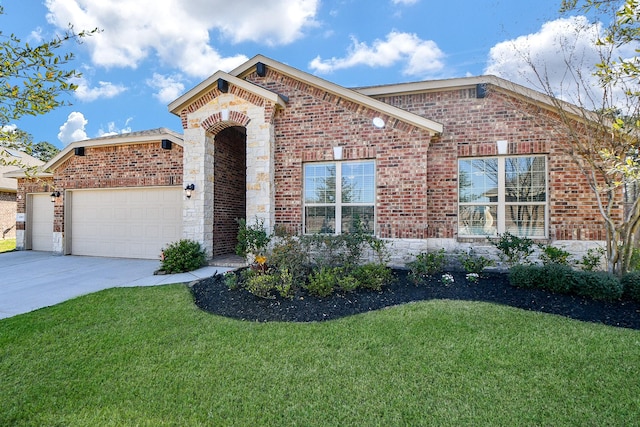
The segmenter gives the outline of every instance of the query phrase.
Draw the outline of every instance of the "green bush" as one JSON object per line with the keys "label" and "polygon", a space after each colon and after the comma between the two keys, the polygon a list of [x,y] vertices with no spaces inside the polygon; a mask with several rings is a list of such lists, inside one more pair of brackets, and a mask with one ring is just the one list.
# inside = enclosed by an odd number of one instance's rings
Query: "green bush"
{"label": "green bush", "polygon": [[331,295],[338,284],[341,272],[339,268],[331,268],[323,267],[318,270],[313,271],[309,278],[308,283],[305,284],[305,288],[312,294],[321,297],[325,297]]}
{"label": "green bush", "polygon": [[483,256],[478,256],[472,248],[468,252],[460,254],[458,258],[464,270],[468,273],[474,273],[480,275],[485,268],[496,265],[494,261]]}
{"label": "green bush", "polygon": [[360,284],[356,278],[350,275],[348,275],[339,279],[338,285],[341,290],[347,292],[351,292],[358,288]]}
{"label": "green bush", "polygon": [[293,299],[295,291],[295,287],[293,275],[289,271],[288,269],[284,269],[278,272],[278,280],[276,283],[275,288],[279,295],[284,298]]}
{"label": "green bush", "polygon": [[568,251],[549,245],[538,244],[538,246],[541,250],[540,258],[544,265],[552,264],[569,265],[569,259],[571,255]]}
{"label": "green bush", "polygon": [[369,263],[357,267],[351,271],[351,275],[356,279],[360,287],[377,291],[381,290],[383,286],[391,282],[392,278],[392,273],[389,268],[382,264],[373,263]]}
{"label": "green bush", "polygon": [[577,271],[573,270],[570,266],[561,264],[545,264],[542,269],[544,277],[540,278],[543,288],[555,292],[565,294],[573,293],[576,289],[577,283],[579,279]]}
{"label": "green bush", "polygon": [[172,243],[166,248],[162,249],[161,266],[161,270],[168,273],[178,273],[190,271],[200,268],[206,264],[206,251],[201,247],[200,243],[192,240],[183,239],[176,242]]}
{"label": "green bush", "polygon": [[577,271],[578,279],[578,283],[576,289],[576,294],[600,300],[606,300],[611,301],[620,299],[623,294],[623,286],[618,278],[611,273],[598,271],[594,272]]}
{"label": "green bush", "polygon": [[276,288],[279,279],[278,275],[268,274],[257,274],[250,277],[245,283],[245,288],[251,293],[259,297],[264,298],[271,299],[275,298],[273,292]]}
{"label": "green bush", "polygon": [[264,225],[264,220],[260,220],[256,217],[254,225],[247,225],[246,219],[242,218],[237,220],[239,225],[238,238],[238,242],[236,246],[236,254],[246,259],[248,254],[261,255],[266,249],[270,241],[270,237]]}
{"label": "green bush", "polygon": [[226,287],[231,290],[235,290],[239,288],[240,286],[238,277],[236,273],[232,271],[228,271],[230,272],[226,272],[223,276]]}
{"label": "green bush", "polygon": [[624,275],[621,280],[623,287],[623,292],[625,296],[638,302],[640,302],[640,271],[634,271]]}
{"label": "green bush", "polygon": [[623,291],[623,287],[620,281],[612,274],[604,272],[591,272],[574,270],[568,266],[556,264],[550,264],[545,266],[525,265],[516,265],[509,270],[509,280],[511,285],[518,288],[540,289],[567,294],[575,294],[601,300],[615,300],[621,298]]}
{"label": "green bush", "polygon": [[488,238],[489,242],[497,248],[500,252],[500,259],[510,267],[519,264],[530,264],[529,258],[533,253],[533,248],[534,242],[530,238],[515,236],[508,232],[505,232],[496,239]]}
{"label": "green bush", "polygon": [[518,264],[520,265],[515,265],[508,270],[508,278],[511,285],[518,288],[530,289],[541,288],[546,281],[544,267],[533,265],[526,265]]}
{"label": "green bush", "polygon": [[599,247],[597,248],[592,248],[588,249],[586,254],[580,260],[579,264],[584,271],[596,271],[600,269],[602,262],[602,258],[605,254],[605,250]]}
{"label": "green bush", "polygon": [[434,252],[425,252],[418,254],[414,260],[406,263],[406,266],[409,270],[409,277],[415,284],[425,282],[428,276],[440,273],[444,270],[445,262],[445,249],[441,249]]}
{"label": "green bush", "polygon": [[305,281],[309,271],[309,255],[300,238],[292,236],[283,236],[276,240],[272,247],[268,257],[268,261],[270,265],[280,271],[287,270],[292,276],[294,281],[299,283]]}

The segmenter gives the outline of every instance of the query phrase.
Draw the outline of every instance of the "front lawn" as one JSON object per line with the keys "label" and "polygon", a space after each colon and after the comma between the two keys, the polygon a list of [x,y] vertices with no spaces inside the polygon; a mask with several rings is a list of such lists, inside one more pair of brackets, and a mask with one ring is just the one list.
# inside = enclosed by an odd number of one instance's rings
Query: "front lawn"
{"label": "front lawn", "polygon": [[0,240],[0,253],[15,250],[16,246],[16,239],[4,239]]}
{"label": "front lawn", "polygon": [[640,418],[640,331],[604,326],[486,303],[438,300],[410,304],[332,321],[305,324],[244,322],[211,315],[196,309],[184,284],[159,287],[111,289],[23,315],[0,320],[0,425],[141,426],[176,425],[319,425],[630,425]]}

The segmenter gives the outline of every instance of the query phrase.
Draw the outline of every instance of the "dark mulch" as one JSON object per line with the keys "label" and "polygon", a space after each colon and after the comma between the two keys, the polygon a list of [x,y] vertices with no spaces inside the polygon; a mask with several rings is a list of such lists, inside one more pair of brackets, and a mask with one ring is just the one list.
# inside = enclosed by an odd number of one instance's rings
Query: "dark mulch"
{"label": "dark mulch", "polygon": [[520,289],[510,286],[506,274],[498,273],[486,273],[477,284],[467,282],[464,273],[451,273],[456,281],[447,287],[435,278],[428,284],[417,286],[407,280],[406,271],[398,270],[394,272],[397,280],[380,291],[360,290],[349,293],[334,293],[331,297],[321,298],[307,295],[304,291],[299,291],[293,300],[280,298],[272,299],[259,298],[244,290],[228,290],[221,275],[199,281],[191,287],[196,305],[205,311],[224,316],[244,320],[264,322],[269,321],[308,322],[329,320],[415,301],[439,299],[482,301],[506,305],[523,309],[560,315],[579,320],[640,330],[640,303],[626,300],[611,302],[598,301],[578,296],[564,295],[538,290]]}

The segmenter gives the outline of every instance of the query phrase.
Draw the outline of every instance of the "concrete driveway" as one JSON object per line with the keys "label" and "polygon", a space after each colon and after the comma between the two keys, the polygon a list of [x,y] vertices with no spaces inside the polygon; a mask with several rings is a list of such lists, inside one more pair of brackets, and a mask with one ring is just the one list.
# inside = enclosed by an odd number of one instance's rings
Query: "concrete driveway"
{"label": "concrete driveway", "polygon": [[231,269],[224,267],[206,267],[187,273],[153,276],[154,271],[160,267],[160,261],[150,260],[53,255],[47,252],[23,251],[0,253],[0,319],[46,307],[83,295],[109,288],[118,287],[151,286],[175,283],[187,283],[197,279],[209,277]]}

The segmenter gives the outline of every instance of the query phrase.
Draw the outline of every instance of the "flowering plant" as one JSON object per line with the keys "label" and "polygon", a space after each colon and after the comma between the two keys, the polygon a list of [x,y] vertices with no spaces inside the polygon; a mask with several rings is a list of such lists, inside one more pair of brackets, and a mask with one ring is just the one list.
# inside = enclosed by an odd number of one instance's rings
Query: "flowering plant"
{"label": "flowering plant", "polygon": [[446,286],[450,285],[450,284],[454,283],[454,278],[451,274],[447,273],[442,275],[441,282]]}
{"label": "flowering plant", "polygon": [[477,283],[479,279],[479,274],[477,273],[468,273],[466,276],[466,277],[468,281],[473,283]]}

